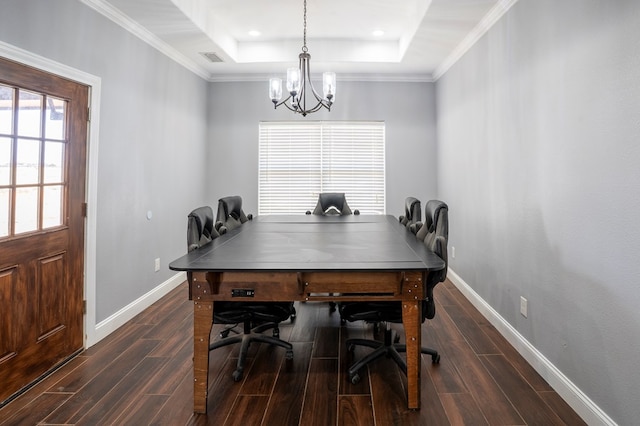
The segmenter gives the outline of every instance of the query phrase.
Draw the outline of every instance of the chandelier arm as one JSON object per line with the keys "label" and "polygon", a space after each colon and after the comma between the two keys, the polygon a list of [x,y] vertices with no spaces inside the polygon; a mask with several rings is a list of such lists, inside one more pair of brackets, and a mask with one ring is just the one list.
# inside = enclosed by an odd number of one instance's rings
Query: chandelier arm
{"label": "chandelier arm", "polygon": [[[313,108],[307,109],[302,110],[304,109],[295,110],[295,112],[297,112],[303,115],[304,116],[311,113],[316,112],[322,108],[324,107],[325,108],[330,111],[330,106],[327,105],[323,102],[318,102]],[[285,104],[290,110],[294,111],[293,109],[289,108],[289,106]]]}
{"label": "chandelier arm", "polygon": [[[274,103],[274,109],[278,108],[279,106],[283,105],[292,112],[299,113],[305,116],[310,113],[316,112],[323,107],[330,111],[331,103],[329,103],[325,100],[319,100],[317,104],[312,108],[306,110],[306,104],[301,105],[299,100],[297,107],[293,107],[288,103],[286,103],[294,98],[290,94],[288,97],[278,103]],[[303,90],[300,93],[301,97],[303,94]]]}
{"label": "chandelier arm", "polygon": [[314,96],[318,102],[323,102],[323,98],[319,95],[315,89],[311,80],[311,74],[309,60],[310,62],[310,55],[307,55],[303,60],[303,65],[304,69],[303,72],[305,75],[305,81],[308,76],[309,84],[309,85]]}
{"label": "chandelier arm", "polygon": [[[300,56],[301,86],[298,106],[301,106],[300,111],[304,115],[318,111],[322,106],[330,111],[330,104],[322,98],[315,89],[315,88],[311,80],[310,63],[309,65],[310,56],[308,53]],[[307,82],[313,95],[317,102],[317,103],[314,107],[307,109],[306,102],[307,99],[305,95],[307,87]]]}
{"label": "chandelier arm", "polygon": [[286,106],[289,109],[294,112],[296,112],[296,110],[291,108],[286,102],[290,100],[292,97],[290,94],[288,97],[281,101],[277,103],[274,103],[274,109],[275,109],[282,105]]}
{"label": "chandelier arm", "polygon": [[322,102],[318,102],[315,107],[307,111],[310,113],[316,112],[322,108],[324,108],[323,107],[328,109],[328,107]]}
{"label": "chandelier arm", "polygon": [[298,106],[301,111],[306,112],[306,90],[307,84],[308,70],[306,65],[309,56],[306,52],[299,56],[299,66],[301,73],[301,86],[299,95],[298,100]]}
{"label": "chandelier arm", "polygon": [[317,103],[312,108],[307,108],[306,98],[305,93],[305,88],[303,87],[300,92],[297,107],[295,111],[300,113],[304,116],[310,113],[316,112],[323,107],[330,111],[330,105],[324,100],[318,97],[314,90],[312,85],[310,85],[313,94],[317,101]]}
{"label": "chandelier arm", "polygon": [[294,108],[288,104],[285,103],[284,106],[291,111],[296,113],[300,113],[300,111],[299,110]]}

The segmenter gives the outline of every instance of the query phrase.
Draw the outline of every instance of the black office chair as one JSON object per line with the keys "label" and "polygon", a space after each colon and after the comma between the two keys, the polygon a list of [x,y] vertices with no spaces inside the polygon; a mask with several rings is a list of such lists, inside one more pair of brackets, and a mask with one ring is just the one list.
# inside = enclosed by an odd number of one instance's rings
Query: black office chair
{"label": "black office chair", "polygon": [[[349,351],[352,352],[357,345],[373,348],[373,352],[351,365],[348,372],[351,381],[354,385],[360,381],[359,371],[366,365],[382,356],[391,357],[406,375],[407,368],[405,360],[400,356],[400,352],[406,352],[406,345],[397,343],[396,332],[390,328],[390,323],[402,323],[402,302],[349,302],[340,304],[340,312],[342,320],[351,321],[362,321],[377,323],[382,322],[386,323],[384,341],[361,339],[348,339],[346,343]],[[437,215],[432,220],[434,227],[434,232],[425,237],[424,244],[445,261],[445,267],[442,271],[429,272],[427,280],[425,298],[422,302],[422,320],[435,318],[435,305],[433,295],[433,290],[437,284],[444,281],[446,277],[448,262],[447,251],[448,229],[448,207],[443,203],[437,211]],[[433,363],[439,363],[441,357],[436,350],[422,347],[421,352],[430,355]]]}
{"label": "black office chair", "polygon": [[[324,216],[329,215],[337,215],[341,216],[353,214],[358,215],[361,213],[356,209],[352,211],[348,204],[344,193],[319,193],[317,204],[313,212],[314,215],[320,215]],[[313,214],[309,209],[305,214]]]}
{"label": "black office chair", "polygon": [[[214,227],[213,218],[213,212],[210,206],[203,206],[194,210],[188,215],[187,240],[189,252],[198,248],[210,242],[214,239],[220,236],[220,227]],[[226,227],[221,231],[226,233]]]}
{"label": "black office chair", "polygon": [[[442,228],[439,234],[444,236],[448,240],[448,208],[447,204],[439,200],[434,199],[427,202],[425,208],[425,223],[418,222],[410,227],[418,239],[424,241],[428,235],[431,239],[435,235],[437,226],[443,227]],[[441,210],[446,210],[445,216],[447,217],[447,220],[440,221]]]}
{"label": "black office chair", "polygon": [[[318,196],[318,200],[316,206],[313,211],[314,215],[327,216],[343,216],[352,214],[357,215],[361,213],[356,209],[352,211],[348,204],[344,193],[320,193]],[[335,302],[329,302],[330,313],[335,312],[337,306]],[[309,209],[306,213],[308,215],[313,214]]]}
{"label": "black office chair", "polygon": [[399,216],[399,222],[408,227],[412,225],[421,221],[421,204],[420,200],[410,196],[405,199],[405,210],[404,215]]}
{"label": "black office chair", "polygon": [[[210,350],[237,343],[242,343],[236,369],[233,374],[233,378],[236,382],[242,379],[247,353],[251,343],[258,342],[280,346],[286,349],[286,359],[293,359],[292,345],[280,339],[278,324],[293,316],[293,302],[237,302],[215,301],[214,306],[214,323],[221,324],[243,324],[244,331],[242,335],[227,337],[230,329],[225,329],[221,334],[223,338],[209,345]],[[220,235],[213,225],[213,211],[208,205],[194,210],[188,215],[188,226],[187,235],[188,251],[193,251],[210,242]],[[272,328],[274,336],[266,336],[259,333]],[[192,279],[191,272],[188,272],[188,279],[190,283]],[[222,232],[226,232],[226,228],[221,228]]]}
{"label": "black office chair", "polygon": [[235,195],[237,196],[229,196],[219,199],[218,204],[216,223],[220,223],[221,225],[226,227],[229,231],[238,227],[249,220],[253,220],[253,215],[251,214],[246,215],[242,208],[242,197]]}

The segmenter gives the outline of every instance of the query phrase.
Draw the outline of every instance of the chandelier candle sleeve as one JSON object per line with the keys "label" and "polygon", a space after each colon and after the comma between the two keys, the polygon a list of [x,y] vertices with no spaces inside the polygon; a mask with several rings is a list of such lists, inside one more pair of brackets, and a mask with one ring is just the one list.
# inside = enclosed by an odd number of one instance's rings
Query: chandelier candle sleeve
{"label": "chandelier candle sleeve", "polygon": [[299,92],[301,85],[301,70],[297,68],[287,68],[287,89],[291,95],[294,99]]}
{"label": "chandelier candle sleeve", "polygon": [[270,80],[269,89],[270,97],[274,103],[280,100],[282,96],[282,80],[279,78],[271,78]]}

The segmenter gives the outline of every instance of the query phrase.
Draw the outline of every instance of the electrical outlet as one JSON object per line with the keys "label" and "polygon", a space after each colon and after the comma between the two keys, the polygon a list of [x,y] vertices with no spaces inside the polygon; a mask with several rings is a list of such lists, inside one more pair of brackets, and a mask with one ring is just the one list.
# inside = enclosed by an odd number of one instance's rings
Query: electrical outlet
{"label": "electrical outlet", "polygon": [[521,296],[520,299],[520,311],[521,315],[527,318],[528,314],[528,300],[525,298]]}
{"label": "electrical outlet", "polygon": [[451,255],[452,259],[455,259],[455,248],[453,245],[451,248]]}
{"label": "electrical outlet", "polygon": [[160,269],[160,258],[156,258],[155,261],[155,272],[158,272]]}

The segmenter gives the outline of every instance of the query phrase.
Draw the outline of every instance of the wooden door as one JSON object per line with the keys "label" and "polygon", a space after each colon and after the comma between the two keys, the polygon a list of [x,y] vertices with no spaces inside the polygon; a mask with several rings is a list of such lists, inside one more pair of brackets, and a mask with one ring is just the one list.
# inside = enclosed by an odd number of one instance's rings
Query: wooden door
{"label": "wooden door", "polygon": [[0,58],[0,384],[0,406],[9,401],[12,396],[83,348],[83,296],[86,148],[88,109],[88,87],[11,61]]}

